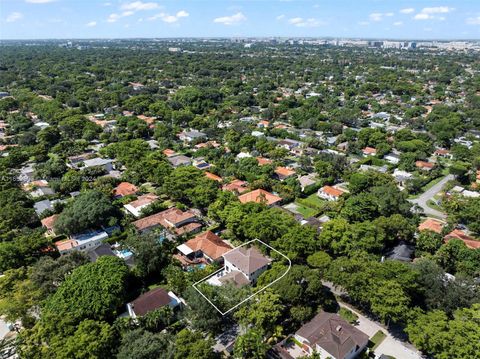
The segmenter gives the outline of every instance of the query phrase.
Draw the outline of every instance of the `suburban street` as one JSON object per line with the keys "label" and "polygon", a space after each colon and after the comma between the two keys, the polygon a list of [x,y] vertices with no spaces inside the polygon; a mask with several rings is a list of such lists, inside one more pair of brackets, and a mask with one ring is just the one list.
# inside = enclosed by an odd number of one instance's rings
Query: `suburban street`
{"label": "suburban street", "polygon": [[446,219],[446,214],[430,207],[427,204],[428,201],[433,198],[436,194],[442,190],[446,183],[454,179],[454,175],[448,174],[450,175],[445,176],[442,180],[420,195],[419,197],[414,199],[410,199],[409,201],[421,207],[424,211],[425,215],[430,216],[436,217],[440,219]]}
{"label": "suburban street", "polygon": [[408,343],[405,343],[395,338],[384,328],[379,324],[369,319],[345,303],[339,302],[339,305],[346,308],[355,313],[358,317],[358,323],[357,328],[365,333],[371,338],[379,330],[386,334],[386,338],[382,342],[375,350],[376,359],[378,358],[383,354],[392,356],[398,359],[421,359],[422,357],[421,353]]}
{"label": "suburban street", "polygon": [[330,282],[322,281],[323,285],[329,288],[337,297],[338,304],[342,307],[346,308],[355,313],[358,317],[358,324],[355,326],[371,338],[376,333],[380,330],[381,331],[386,334],[386,338],[382,342],[375,350],[376,357],[378,358],[383,354],[392,356],[398,359],[419,359],[423,358],[420,352],[410,344],[402,341],[393,337],[391,333],[384,327],[380,324],[368,318],[349,305],[340,301],[338,297],[346,293],[342,288],[336,287]]}

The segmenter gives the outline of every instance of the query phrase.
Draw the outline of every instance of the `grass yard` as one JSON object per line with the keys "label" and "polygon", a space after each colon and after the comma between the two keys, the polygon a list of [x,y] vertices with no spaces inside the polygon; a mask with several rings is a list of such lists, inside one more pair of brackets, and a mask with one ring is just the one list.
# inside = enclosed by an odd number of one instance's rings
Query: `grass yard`
{"label": "grass yard", "polygon": [[383,341],[386,337],[386,334],[382,331],[380,330],[376,332],[369,341],[368,347],[373,350],[377,348]]}
{"label": "grass yard", "polygon": [[302,199],[302,204],[305,205],[315,208],[320,210],[324,206],[325,202],[324,200],[320,199],[316,193],[314,193],[312,194],[306,198]]}
{"label": "grass yard", "polygon": [[439,211],[443,211],[443,208],[438,205],[432,200],[428,200],[427,203],[427,205],[431,208]]}
{"label": "grass yard", "polygon": [[338,314],[345,320],[351,324],[355,323],[358,319],[358,316],[354,313],[348,309],[343,307],[339,310]]}
{"label": "grass yard", "polygon": [[319,212],[319,211],[313,208],[309,207],[306,206],[297,202],[293,203],[297,206],[296,210],[305,218],[310,218],[308,217],[316,216]]}

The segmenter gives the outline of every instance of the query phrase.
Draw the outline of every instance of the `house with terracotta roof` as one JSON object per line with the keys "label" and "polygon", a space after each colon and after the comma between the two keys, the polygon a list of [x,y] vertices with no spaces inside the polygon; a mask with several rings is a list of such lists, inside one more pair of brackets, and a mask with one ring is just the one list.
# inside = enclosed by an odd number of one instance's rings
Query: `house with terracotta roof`
{"label": "house with terracotta roof", "polygon": [[107,232],[101,230],[97,231],[90,231],[79,234],[72,235],[69,239],[58,241],[54,243],[55,246],[61,255],[68,253],[72,251],[81,251],[85,252],[93,249],[97,247],[103,243],[108,237]]}
{"label": "house with terracotta roof", "polygon": [[375,156],[377,154],[377,150],[375,148],[366,146],[362,151],[364,157],[371,156]]}
{"label": "house with terracotta roof", "polygon": [[236,194],[241,194],[249,190],[247,182],[238,179],[234,179],[229,183],[222,186],[222,190],[232,192]]}
{"label": "house with terracotta roof", "polygon": [[233,284],[241,286],[246,284],[255,283],[259,276],[268,269],[271,263],[271,259],[263,255],[257,247],[253,246],[249,247],[245,246],[241,246],[234,249],[223,254],[224,268],[219,274],[220,274],[218,281],[222,284],[229,282],[233,282]]}
{"label": "house with terracotta roof", "polygon": [[124,206],[125,209],[136,217],[140,217],[141,213],[142,210],[158,200],[158,196],[150,193],[149,194],[145,194],[140,196],[135,200],[125,205]]}
{"label": "house with terracotta roof", "polygon": [[422,222],[418,227],[418,232],[425,231],[431,231],[439,234],[442,232],[443,228],[446,224],[445,222],[434,218],[428,218]]}
{"label": "house with terracotta roof", "polygon": [[143,115],[137,115],[136,117],[141,120],[145,122],[145,123],[149,125],[153,125],[156,119],[156,117],[151,117]]}
{"label": "house with terracotta roof", "polygon": [[131,223],[138,231],[143,233],[148,232],[160,227],[168,231],[173,234],[178,236],[197,232],[201,229],[202,225],[198,220],[196,216],[193,212],[189,211],[184,212],[175,207],[173,207],[166,210],[143,218]]}
{"label": "house with terracotta roof", "polygon": [[346,191],[337,187],[326,185],[324,186],[318,190],[317,195],[321,198],[325,199],[329,201],[335,201],[339,199]]}
{"label": "house with terracotta roof", "polygon": [[224,180],[221,177],[214,174],[210,172],[206,171],[205,174],[206,177],[210,179],[218,182],[222,182]]}
{"label": "house with terracotta roof", "polygon": [[174,150],[170,149],[166,149],[161,152],[167,157],[169,157],[176,156],[177,154]]}
{"label": "house with terracotta roof", "polygon": [[437,149],[436,151],[435,149],[434,155],[438,157],[447,158],[452,159],[453,157],[453,156],[449,150],[445,149]]}
{"label": "house with terracotta roof", "polygon": [[273,162],[272,160],[267,158],[261,157],[256,157],[257,161],[259,166],[262,166],[266,165],[274,163]]}
{"label": "house with terracotta roof", "polygon": [[203,263],[208,264],[222,260],[224,254],[232,249],[232,247],[211,231],[207,231],[200,234],[199,235],[176,247],[180,254],[175,257],[186,267],[197,264]]}
{"label": "house with terracotta roof", "polygon": [[127,304],[128,313],[131,318],[135,318],[146,315],[148,313],[166,306],[173,308],[178,307],[181,303],[180,298],[175,295],[172,291],[167,292],[166,290],[160,287],[157,287],[141,295],[131,302]]}
{"label": "house with terracotta roof", "polygon": [[258,122],[257,125],[258,128],[267,128],[270,124],[270,122],[266,120],[262,120]]}
{"label": "house with terracotta roof", "polygon": [[116,186],[113,191],[114,196],[115,198],[119,198],[130,195],[133,195],[137,193],[138,189],[136,186],[128,182],[122,182]]}
{"label": "house with terracotta roof", "polygon": [[58,214],[54,214],[54,215],[47,217],[41,220],[41,223],[43,227],[47,229],[46,234],[48,236],[55,236],[54,227],[55,223],[59,216]]}
{"label": "house with terracotta roof", "polygon": [[238,198],[241,203],[246,203],[251,202],[262,203],[268,206],[272,206],[281,202],[282,198],[262,189],[257,189],[247,193],[241,194]]}
{"label": "house with terracotta roof", "polygon": [[426,171],[428,171],[432,170],[435,166],[435,164],[434,163],[420,160],[417,160],[415,163],[415,165],[418,169]]}
{"label": "house with terracotta roof", "polygon": [[[294,335],[295,343],[289,344],[297,347],[299,351],[304,353],[301,355],[312,355],[315,351],[319,354],[321,358],[348,359],[353,359],[363,351],[367,345],[369,340],[368,335],[351,325],[337,314],[321,311],[309,322],[303,325]],[[294,357],[289,353],[288,343],[292,341],[285,340],[275,346],[274,351],[282,359],[290,359]],[[297,343],[301,344],[300,348]]]}
{"label": "house with terracotta roof", "polygon": [[293,170],[285,167],[281,167],[279,166],[274,170],[275,176],[281,181],[282,181],[288,178],[292,177],[296,175],[296,172]]}
{"label": "house with terracotta roof", "polygon": [[66,239],[64,240],[58,241],[54,243],[54,245],[60,254],[65,254],[70,252],[74,250],[77,245],[75,240],[71,239]]}
{"label": "house with terracotta roof", "polygon": [[479,249],[480,247],[480,240],[475,239],[475,238],[468,235],[467,235],[465,231],[458,229],[454,229],[453,231],[448,234],[444,237],[444,242],[446,243],[452,239],[456,239],[460,240],[465,243],[466,246],[471,249]]}
{"label": "house with terracotta roof", "polygon": [[195,145],[194,148],[196,150],[204,148],[217,148],[221,146],[218,142],[214,141],[209,141],[201,143]]}

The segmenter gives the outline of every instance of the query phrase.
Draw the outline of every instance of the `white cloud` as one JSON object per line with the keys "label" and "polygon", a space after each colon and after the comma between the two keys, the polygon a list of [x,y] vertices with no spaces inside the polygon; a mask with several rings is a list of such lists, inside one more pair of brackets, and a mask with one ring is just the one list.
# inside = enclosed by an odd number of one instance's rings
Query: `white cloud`
{"label": "white cloud", "polygon": [[443,13],[448,13],[454,10],[454,8],[451,8],[447,6],[441,6],[437,7],[431,7],[423,8],[421,12],[424,13],[430,14]]}
{"label": "white cloud", "polygon": [[111,13],[107,19],[107,23],[108,22],[112,23],[117,21],[121,16],[119,14],[115,13],[112,14]]}
{"label": "white cloud", "polygon": [[215,23],[219,23],[225,25],[236,25],[247,20],[246,16],[241,12],[239,12],[235,14],[230,16],[219,17],[214,19],[213,22]]}
{"label": "white cloud", "polygon": [[277,15],[276,20],[283,20],[285,17],[285,15],[283,14],[278,16]]}
{"label": "white cloud", "polygon": [[107,22],[112,23],[113,23],[122,18],[134,15],[136,13],[133,11],[123,11],[121,14],[115,13],[110,14],[108,18],[107,17]]}
{"label": "white cloud", "polygon": [[431,19],[434,17],[430,15],[425,13],[419,13],[414,16],[415,21],[416,20],[426,20]]}
{"label": "white cloud", "polygon": [[390,17],[394,16],[394,13],[392,12],[382,13],[377,12],[369,14],[369,18],[372,22],[373,21],[377,22],[383,20],[384,17]]}
{"label": "white cloud", "polygon": [[309,18],[305,19],[301,17],[296,17],[288,20],[289,23],[297,27],[316,27],[322,25],[326,24],[325,23],[317,19],[313,18]]}
{"label": "white cloud", "polygon": [[87,23],[86,26],[89,27],[94,27],[98,24],[97,23],[96,21],[91,21]]}
{"label": "white cloud", "polygon": [[167,23],[174,23],[176,22],[181,18],[190,16],[188,12],[184,10],[180,10],[174,15],[169,14],[165,13],[160,13],[150,17],[147,19],[151,21],[159,19]]}
{"label": "white cloud", "polygon": [[413,8],[403,8],[405,9],[401,9],[400,12],[400,13],[405,14],[410,14],[414,12],[416,10]]}
{"label": "white cloud", "polygon": [[55,1],[57,0],[24,0],[28,3],[39,4],[43,4],[50,3]]}
{"label": "white cloud", "polygon": [[383,16],[383,14],[381,13],[371,13],[369,16],[370,20],[375,21],[381,21]]}
{"label": "white cloud", "polygon": [[469,25],[480,25],[480,16],[476,16],[478,17],[471,17],[466,19],[466,23]]}
{"label": "white cloud", "polygon": [[145,10],[152,10],[157,9],[160,7],[158,3],[152,2],[151,2],[134,1],[134,2],[123,4],[121,7],[122,10],[138,11]]}
{"label": "white cloud", "polygon": [[415,20],[431,20],[436,19],[441,21],[445,20],[445,16],[436,16],[436,14],[446,14],[451,12],[456,9],[446,6],[440,6],[436,7],[428,7],[424,8],[412,18]]}
{"label": "white cloud", "polygon": [[403,25],[403,22],[401,21],[397,21],[392,24],[395,26],[399,26]]}
{"label": "white cloud", "polygon": [[7,22],[11,23],[19,20],[23,18],[23,14],[19,12],[11,12],[6,19]]}

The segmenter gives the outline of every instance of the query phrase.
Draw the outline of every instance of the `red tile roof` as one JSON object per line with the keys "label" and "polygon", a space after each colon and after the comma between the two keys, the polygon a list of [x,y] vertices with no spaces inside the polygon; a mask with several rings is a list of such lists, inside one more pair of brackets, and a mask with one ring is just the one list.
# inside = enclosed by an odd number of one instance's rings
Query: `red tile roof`
{"label": "red tile roof", "polygon": [[210,172],[206,171],[205,174],[206,177],[213,180],[220,182],[222,182],[222,178]]}
{"label": "red tile roof", "polygon": [[471,249],[476,249],[480,248],[480,241],[475,239],[475,238],[468,236],[464,231],[457,229],[455,229],[444,237],[446,244],[449,240],[454,239],[458,239],[464,242],[467,247]]}
{"label": "red tile roof", "polygon": [[375,148],[371,147],[366,147],[361,151],[365,154],[370,154],[374,155],[378,152],[377,151]]}
{"label": "red tile roof", "polygon": [[221,188],[224,190],[233,192],[237,192],[240,194],[249,190],[247,184],[247,182],[237,179],[234,180],[228,184],[225,185]]}
{"label": "red tile roof", "polygon": [[274,172],[280,177],[289,177],[295,175],[296,172],[293,170],[289,169],[285,167],[277,167]]}
{"label": "red tile roof", "polygon": [[55,246],[59,252],[68,250],[73,248],[76,247],[77,243],[76,240],[70,239],[65,239],[67,240],[58,241],[54,243]]}
{"label": "red tile roof", "polygon": [[283,199],[282,198],[272,194],[262,189],[259,189],[246,193],[243,194],[238,197],[241,203],[253,202],[260,203],[264,203],[264,202],[268,205],[272,205],[281,201]]}
{"label": "red tile roof", "polygon": [[418,230],[421,231],[427,230],[435,232],[440,234],[445,224],[444,222],[433,218],[427,218],[426,220],[419,225]]}
{"label": "red tile roof", "polygon": [[200,234],[185,243],[192,251],[201,251],[209,257],[215,260],[219,259],[222,255],[232,249],[232,247],[226,243],[217,235],[210,231],[205,232]]}
{"label": "red tile roof", "polygon": [[201,223],[189,223],[182,226],[180,225],[186,222],[193,221],[196,219],[196,215],[188,211],[184,212],[177,208],[173,207],[164,211],[146,217],[133,222],[132,223],[137,230],[142,231],[158,226],[162,226],[172,230],[179,235],[193,231],[201,227]]}
{"label": "red tile roof", "polygon": [[258,161],[258,165],[261,166],[271,164],[273,161],[270,159],[269,159],[262,157],[256,157],[257,161]]}
{"label": "red tile roof", "polygon": [[433,169],[435,165],[434,163],[418,160],[420,161],[416,161],[415,164],[417,168],[432,169]]}
{"label": "red tile roof", "polygon": [[162,151],[165,156],[167,157],[171,157],[176,155],[176,152],[174,150],[170,149],[166,149]]}
{"label": "red tile roof", "polygon": [[321,188],[321,192],[334,197],[340,197],[344,192],[343,190],[330,186],[327,185]]}
{"label": "red tile roof", "polygon": [[445,149],[439,149],[435,150],[434,154],[437,155],[445,155],[450,154],[450,151]]}
{"label": "red tile roof", "polygon": [[53,229],[55,222],[59,216],[58,214],[54,214],[54,215],[47,217],[41,220],[42,225],[49,230]]}
{"label": "red tile roof", "polygon": [[128,182],[121,182],[114,190],[114,196],[121,196],[121,197],[134,194],[138,191],[138,188],[134,185]]}

